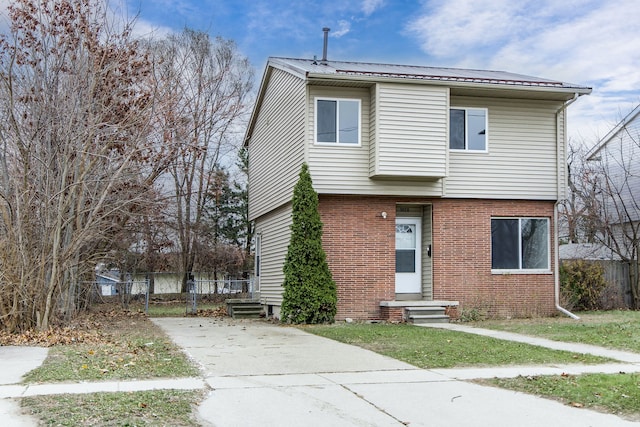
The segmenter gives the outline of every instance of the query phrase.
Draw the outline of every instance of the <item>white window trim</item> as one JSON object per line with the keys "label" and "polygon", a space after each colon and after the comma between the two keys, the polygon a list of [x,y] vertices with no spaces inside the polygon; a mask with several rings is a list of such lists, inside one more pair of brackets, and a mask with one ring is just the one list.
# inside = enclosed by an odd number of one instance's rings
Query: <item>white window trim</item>
{"label": "white window trim", "polygon": [[[521,268],[517,269],[491,269],[491,274],[499,275],[524,274],[552,274],[553,272],[551,268],[551,222],[549,218],[545,217],[496,217],[492,216],[490,220],[497,219],[495,220],[506,219],[519,219],[518,247],[522,248],[520,221],[528,219],[543,219],[547,221],[547,228],[548,232],[547,241],[547,263],[550,268],[544,269],[525,269]],[[520,267],[522,263],[522,255],[521,252],[518,260]],[[493,250],[493,246],[491,244],[491,250]]]}
{"label": "white window trim", "polygon": [[[474,150],[466,148],[464,149],[455,149],[449,148],[450,151],[458,153],[471,153],[469,154],[488,153],[489,151],[489,117],[488,108],[453,106],[449,106],[449,112],[454,109],[461,110],[465,110],[465,147],[469,146],[468,145],[468,124],[467,115],[466,111],[471,110],[483,110],[485,113],[485,150]],[[450,122],[449,127],[450,129]]]}
{"label": "white window trim", "polygon": [[[362,112],[361,99],[355,98],[325,97],[314,97],[314,126],[313,133],[314,145],[340,147],[361,147],[362,143],[362,133],[361,118]],[[321,142],[317,141],[317,114],[318,110],[317,105],[318,101],[337,101],[337,115],[336,119],[337,127],[339,128],[339,101],[353,101],[358,103],[358,115],[357,119],[358,133],[358,140],[357,144],[353,143],[342,143],[338,141],[334,142]],[[339,129],[337,130],[337,140],[339,136]]]}

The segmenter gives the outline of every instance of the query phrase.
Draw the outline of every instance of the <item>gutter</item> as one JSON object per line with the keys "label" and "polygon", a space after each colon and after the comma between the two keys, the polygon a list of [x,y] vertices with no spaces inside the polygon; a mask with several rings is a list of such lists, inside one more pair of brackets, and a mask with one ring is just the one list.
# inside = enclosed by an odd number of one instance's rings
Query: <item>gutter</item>
{"label": "gutter", "polygon": [[[572,313],[560,305],[560,276],[559,268],[560,264],[559,253],[559,229],[558,225],[559,209],[559,204],[566,199],[559,199],[562,193],[562,189],[560,181],[560,167],[558,167],[556,177],[558,188],[558,199],[554,204],[554,279],[554,286],[555,308],[563,314],[576,320],[580,320],[580,317]],[[558,164],[560,163],[561,155],[560,145],[558,142],[560,139],[560,114],[565,111],[567,107],[577,100],[582,94],[576,92],[573,98],[566,102],[556,111],[557,153]],[[563,125],[564,134],[562,138],[566,142],[566,126]],[[564,119],[566,125],[566,116]]]}

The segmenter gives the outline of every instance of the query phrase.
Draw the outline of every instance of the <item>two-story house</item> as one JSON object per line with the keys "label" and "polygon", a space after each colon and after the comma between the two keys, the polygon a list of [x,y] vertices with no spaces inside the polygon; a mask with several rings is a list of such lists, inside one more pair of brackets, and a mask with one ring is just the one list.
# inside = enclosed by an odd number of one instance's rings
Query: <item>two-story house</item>
{"label": "two-story house", "polygon": [[259,298],[269,315],[278,316],[282,298],[283,265],[290,236],[292,191],[303,162],[307,163],[320,201],[319,208],[324,227],[323,244],[338,293],[337,319],[401,319],[407,306],[459,306],[459,310],[478,310],[494,316],[550,315],[557,309],[557,240],[555,234],[556,203],[566,196],[566,107],[581,95],[591,93],[588,87],[505,72],[285,58],[269,58],[246,135],[249,158],[249,210],[256,229],[256,272],[259,282]]}

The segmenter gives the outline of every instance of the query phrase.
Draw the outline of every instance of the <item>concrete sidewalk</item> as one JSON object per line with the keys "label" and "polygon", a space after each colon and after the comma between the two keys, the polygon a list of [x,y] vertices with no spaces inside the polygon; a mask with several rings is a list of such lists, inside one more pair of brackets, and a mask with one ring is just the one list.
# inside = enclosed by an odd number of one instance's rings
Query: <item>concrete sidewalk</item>
{"label": "concrete sidewalk", "polygon": [[557,402],[520,393],[464,382],[463,379],[594,372],[640,372],[640,354],[604,349],[599,347],[557,342],[514,334],[467,327],[455,324],[441,324],[435,326],[576,352],[596,354],[620,361],[603,365],[574,365],[444,369],[421,370],[402,362],[365,350],[306,333],[298,328],[282,326],[260,321],[239,321],[209,318],[163,318],[153,319],[201,367],[203,378],[162,379],[158,380],[32,385],[18,384],[22,375],[40,365],[46,356],[46,349],[0,347],[0,418],[6,426],[36,426],[34,419],[20,415],[20,407],[12,398],[41,394],[85,393],[101,391],[129,391],[165,388],[190,389],[210,387],[212,391],[198,409],[202,425],[229,426],[252,426],[257,425],[304,426],[526,426],[554,425],[573,426],[640,426],[615,416],[566,406]]}
{"label": "concrete sidewalk", "polygon": [[[305,333],[299,329],[258,322],[190,318],[186,319],[154,319],[201,367],[212,390],[199,409],[200,417],[213,426],[249,426],[260,425],[299,426],[522,426],[560,425],[567,426],[635,426],[639,425],[615,416],[567,406],[557,402],[511,391],[464,382],[456,378],[492,377],[502,373],[512,377],[518,371],[526,374],[576,372],[582,369],[586,372],[640,371],[640,365],[630,362],[633,355],[640,362],[640,357],[623,352],[624,363],[585,367],[571,366],[518,367],[507,373],[500,368],[467,370],[423,370],[366,350]],[[506,339],[524,338],[511,336]],[[476,333],[487,333],[474,329]]]}

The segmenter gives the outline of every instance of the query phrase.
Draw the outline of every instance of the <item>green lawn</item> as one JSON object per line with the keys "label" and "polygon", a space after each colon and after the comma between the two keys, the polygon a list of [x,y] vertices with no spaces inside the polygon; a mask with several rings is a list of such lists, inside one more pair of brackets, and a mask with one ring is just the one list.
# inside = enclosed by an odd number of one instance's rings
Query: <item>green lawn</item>
{"label": "green lawn", "polygon": [[640,353],[640,311],[617,311],[588,312],[576,313],[582,319],[576,320],[566,317],[543,318],[535,319],[488,321],[468,323],[472,326],[506,331],[541,337],[559,341],[586,343],[609,348],[625,350]]}
{"label": "green lawn", "polygon": [[[483,366],[562,363],[602,363],[604,359],[552,350],[453,331],[418,327],[404,324],[335,324],[337,325],[305,326],[304,330],[339,341],[359,346],[406,362],[421,368],[444,368],[458,366]],[[613,375],[602,374],[539,376],[530,376],[505,379],[477,380],[478,383],[510,389],[558,400],[575,407],[586,407],[603,412],[616,414],[635,421],[640,421],[640,374],[623,372]],[[580,321],[564,317],[483,321],[467,324],[472,326],[506,331],[542,337],[560,341],[578,342],[631,351],[640,352],[640,312],[625,311],[579,313]]]}
{"label": "green lawn", "polygon": [[[66,382],[141,379],[145,378],[198,376],[199,372],[180,349],[171,342],[161,330],[144,316],[113,312],[88,322],[101,333],[86,341],[67,345],[56,345],[50,348],[48,357],[42,365],[25,376],[25,382]],[[111,393],[97,393],[77,395],[49,395],[21,398],[21,406],[39,419],[42,425],[65,426],[97,425],[104,426],[195,426],[199,425],[192,414],[194,406],[203,399],[204,391],[157,390],[150,391]]]}
{"label": "green lawn", "polygon": [[621,373],[617,374],[587,374],[576,376],[565,375],[547,376],[534,376],[476,381],[479,383],[491,385],[555,399],[572,406],[589,408],[604,412],[616,414],[635,421],[640,421],[640,375],[636,373]]}
{"label": "green lawn", "polygon": [[161,330],[145,317],[114,316],[104,320],[100,326],[103,339],[96,341],[82,342],[69,345],[57,345],[50,348],[48,356],[43,365],[25,375],[25,382],[51,382],[74,381],[118,380],[167,377],[180,377],[197,376],[199,371],[187,358],[184,353],[167,338]]}
{"label": "green lawn", "polygon": [[204,391],[156,390],[124,393],[98,393],[75,395],[51,395],[28,397],[22,399],[22,405],[41,421],[42,425],[53,426],[148,426],[160,426],[193,427],[200,425],[193,415],[193,406],[203,399]]}
{"label": "green lawn", "polygon": [[555,350],[482,336],[446,330],[420,327],[407,324],[356,324],[345,324],[308,326],[302,327],[306,331],[342,342],[359,346],[406,362],[421,368],[443,368],[473,366],[524,365],[539,364],[576,363],[602,363],[608,360],[599,357]]}

